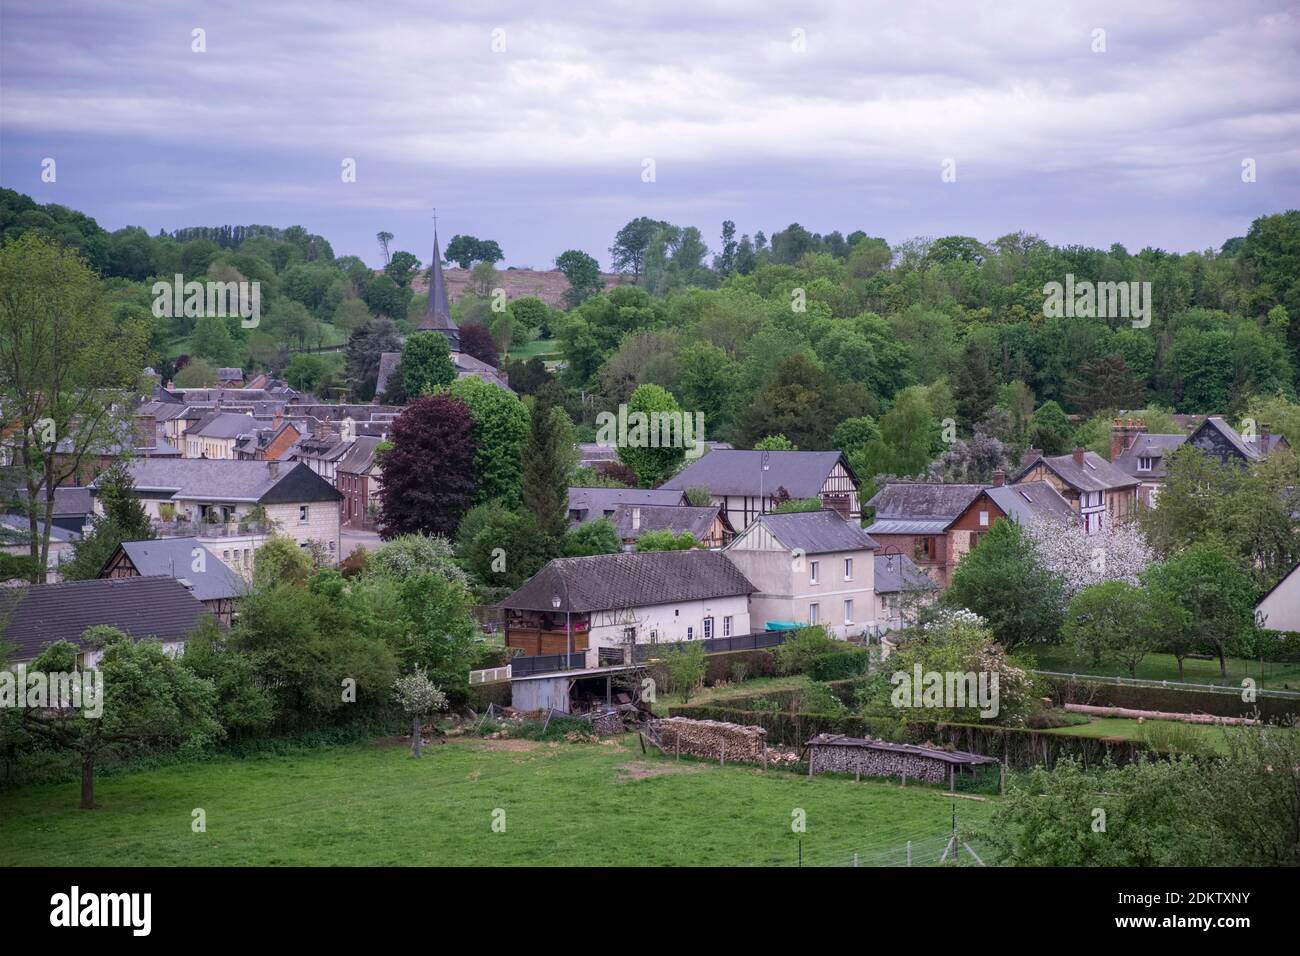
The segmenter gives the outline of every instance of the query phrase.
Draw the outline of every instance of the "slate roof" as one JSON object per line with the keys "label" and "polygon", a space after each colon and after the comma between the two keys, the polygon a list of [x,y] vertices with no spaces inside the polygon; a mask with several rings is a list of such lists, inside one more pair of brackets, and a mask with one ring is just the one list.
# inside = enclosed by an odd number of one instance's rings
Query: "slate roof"
{"label": "slate roof", "polygon": [[453,352],[459,351],[459,328],[451,317],[449,301],[441,263],[441,257],[436,228],[429,276],[428,303],[424,314],[417,325],[418,331],[438,331],[446,336]]}
{"label": "slate roof", "polygon": [[846,520],[834,511],[823,510],[814,512],[799,512],[763,514],[743,534],[748,534],[756,525],[761,523],[786,549],[801,551],[806,554],[877,549],[879,545],[854,521]]}
{"label": "slate roof", "polygon": [[[842,464],[850,476],[856,477],[841,452],[769,451],[718,448],[709,452],[661,485],[660,488],[684,490],[696,486],[707,487],[712,494],[720,496],[758,496],[761,488],[764,495],[769,496],[779,487],[784,487],[792,498],[809,498],[818,496],[836,464]],[[768,457],[768,472],[762,472],[762,460],[765,453]]]}
{"label": "slate roof", "polygon": [[127,462],[137,493],[165,493],[178,500],[253,502],[264,504],[339,501],[343,495],[303,463],[284,463],[267,461],[148,458]]}
{"label": "slate roof", "polygon": [[1245,439],[1220,416],[1210,416],[1188,437],[1194,439],[1199,432],[1211,427],[1218,432],[1247,460],[1258,460],[1265,457],[1286,440],[1282,435],[1275,433],[1269,434],[1267,448],[1261,440],[1249,441]]}
{"label": "slate roof", "polygon": [[[750,594],[757,590],[726,556],[716,551],[691,550],[662,552],[622,552],[617,554],[555,559],[500,603],[500,607],[519,610],[587,612],[622,607],[635,607]],[[561,599],[558,610],[551,602],[556,595]]]}
{"label": "slate roof", "polygon": [[[690,533],[697,541],[707,537],[714,520],[718,518],[720,511],[717,506],[651,505],[625,503],[617,506],[611,519],[620,537],[624,540],[634,539],[651,532],[667,531],[675,534]],[[639,526],[633,529],[633,509],[639,509]]]}
{"label": "slate roof", "polygon": [[216,439],[233,439],[252,432],[257,428],[257,423],[251,414],[240,414],[225,412],[214,412],[189,429],[185,434]]}
{"label": "slate roof", "polygon": [[1116,488],[1129,487],[1139,484],[1138,480],[1094,452],[1085,450],[1083,465],[1076,463],[1072,453],[1058,456],[1046,456],[1035,459],[1027,464],[1012,482],[1014,484],[1041,462],[1046,467],[1060,478],[1064,483],[1078,491],[1102,491]]}
{"label": "slate roof", "polygon": [[678,490],[592,487],[569,487],[568,492],[568,509],[571,517],[574,511],[579,513],[577,517],[570,520],[576,523],[583,523],[603,517],[613,517],[620,504],[680,506],[685,504],[684,493]]}
{"label": "slate roof", "polygon": [[885,485],[866,503],[866,507],[875,508],[875,521],[866,529],[869,534],[942,534],[950,522],[962,513],[979,492],[989,485],[928,482],[893,482]]}
{"label": "slate roof", "polygon": [[[63,516],[88,516],[94,511],[90,486],[69,486],[56,486],[54,497],[54,507],[53,516],[57,518]],[[27,488],[20,488],[15,491],[20,502],[27,497]],[[38,494],[39,505],[43,514],[44,500],[44,490]]]}
{"label": "slate roof", "polygon": [[[1139,478],[1154,477],[1158,478],[1167,476],[1166,458],[1187,441],[1188,434],[1156,434],[1142,433],[1137,436],[1131,446],[1114,459],[1113,465],[1127,474]],[[1139,469],[1139,458],[1152,458],[1151,468],[1144,470]]]}
{"label": "slate roof", "polygon": [[932,590],[938,587],[934,580],[920,569],[910,558],[902,554],[878,555],[874,556],[874,590],[878,593],[897,593],[903,591],[906,587],[923,588]]}
{"label": "slate roof", "polygon": [[1039,517],[1073,520],[1076,516],[1072,507],[1048,481],[1030,481],[1017,484],[987,488],[984,492],[1001,510],[1020,525]]}
{"label": "slate roof", "polygon": [[[192,587],[192,594],[201,601],[238,597],[246,591],[245,582],[214,553],[203,546],[197,537],[174,537],[142,541],[124,542],[118,548],[124,552],[140,576],[165,576],[187,581]],[[208,551],[202,566],[206,570],[199,572],[194,570],[195,548]],[[116,557],[116,550],[104,567]]]}
{"label": "slate roof", "polygon": [[358,436],[350,445],[349,450],[337,461],[336,471],[354,474],[365,474],[373,467],[376,449],[383,439],[375,436]]}
{"label": "slate roof", "polygon": [[153,576],[149,577],[105,578],[0,590],[0,641],[11,646],[10,662],[33,660],[52,643],[65,639],[84,648],[80,635],[91,626],[106,625],[118,628],[136,640],[154,637],[165,643],[185,641],[207,610],[191,591],[173,577]]}

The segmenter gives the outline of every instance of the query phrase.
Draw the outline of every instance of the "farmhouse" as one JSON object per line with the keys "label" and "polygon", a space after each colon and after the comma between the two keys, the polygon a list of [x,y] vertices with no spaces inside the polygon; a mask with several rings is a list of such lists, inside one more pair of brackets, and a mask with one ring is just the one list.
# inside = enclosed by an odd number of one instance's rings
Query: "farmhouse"
{"label": "farmhouse", "polygon": [[954,532],[949,526],[985,486],[976,484],[953,484],[934,482],[896,482],[887,484],[866,504],[875,510],[875,520],[865,529],[885,553],[891,552],[908,556],[943,589],[949,586],[957,561],[971,547],[970,532]]}
{"label": "farmhouse", "polygon": [[606,662],[631,663],[631,645],[704,639],[750,633],[748,598],[755,588],[722,552],[694,550],[667,552],[623,553],[553,560],[498,605],[505,611],[506,646],[521,648],[526,655],[586,652],[588,668]]}
{"label": "farmhouse", "polygon": [[1058,521],[1075,519],[1075,514],[1069,503],[1048,481],[1029,481],[1014,485],[1006,485],[1004,472],[995,472],[993,486],[981,490],[972,501],[950,525],[951,531],[969,534],[969,548],[974,549],[979,541],[997,519],[1008,518],[1022,525],[1039,518],[1050,518]]}
{"label": "farmhouse", "polygon": [[1167,482],[1167,458],[1187,441],[1188,434],[1150,434],[1142,420],[1116,418],[1112,426],[1111,461],[1113,465],[1139,481],[1138,500],[1148,507],[1155,506],[1160,491]]}
{"label": "farmhouse", "polygon": [[709,490],[713,504],[721,506],[733,528],[745,528],[761,514],[770,513],[785,500],[819,498],[824,507],[850,519],[861,519],[861,509],[858,496],[859,481],[843,454],[837,451],[818,452],[719,449],[709,452],[660,486],[664,490],[685,491],[695,486]]}
{"label": "farmhouse", "polygon": [[789,622],[824,626],[828,632],[844,639],[875,628],[874,555],[878,545],[855,521],[848,521],[832,510],[764,515],[758,518],[725,549],[725,554],[757,589],[750,599],[750,617],[756,627]]}
{"label": "farmhouse", "polygon": [[218,620],[228,626],[232,623],[235,601],[246,592],[247,586],[244,579],[213,554],[196,537],[178,537],[121,543],[109,557],[99,575],[103,578],[151,577],[162,576],[174,578],[187,587]]}
{"label": "farmhouse", "polygon": [[65,640],[83,649],[81,666],[93,667],[99,659],[99,651],[86,645],[81,636],[87,628],[104,624],[118,629],[135,640],[156,639],[174,653],[182,652],[186,642],[207,610],[188,587],[170,576],[102,578],[0,590],[0,643],[10,644],[9,664],[31,662],[52,644]]}
{"label": "farmhouse", "polygon": [[1296,564],[1258,603],[1255,610],[1255,619],[1259,627],[1274,631],[1291,631],[1300,632],[1300,564]]}
{"label": "farmhouse", "polygon": [[1265,458],[1279,447],[1290,447],[1284,436],[1272,433],[1269,424],[1260,424],[1254,436],[1246,437],[1235,430],[1220,416],[1210,416],[1188,436],[1187,443],[1226,464],[1230,462],[1242,465]]}
{"label": "farmhouse", "polygon": [[1139,481],[1094,452],[1077,447],[1071,454],[1058,456],[1031,456],[1013,480],[1013,484],[1042,481],[1049,482],[1067,501],[1090,535],[1109,523],[1125,520],[1136,512]]}

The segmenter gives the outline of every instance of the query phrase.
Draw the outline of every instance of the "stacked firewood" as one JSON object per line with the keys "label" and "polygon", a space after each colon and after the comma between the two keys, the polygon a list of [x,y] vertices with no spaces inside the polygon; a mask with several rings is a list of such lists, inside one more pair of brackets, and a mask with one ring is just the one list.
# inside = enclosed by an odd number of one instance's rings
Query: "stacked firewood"
{"label": "stacked firewood", "polygon": [[763,763],[766,750],[766,730],[760,727],[708,720],[697,720],[679,717],[650,721],[648,729],[650,738],[665,753],[682,754],[716,760]]}

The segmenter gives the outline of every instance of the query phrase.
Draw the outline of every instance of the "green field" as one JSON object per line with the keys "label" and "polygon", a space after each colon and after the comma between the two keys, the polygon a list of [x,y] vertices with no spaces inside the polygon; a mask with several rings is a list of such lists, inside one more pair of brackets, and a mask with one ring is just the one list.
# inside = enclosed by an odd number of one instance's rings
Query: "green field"
{"label": "green field", "polygon": [[511,348],[508,353],[508,357],[513,360],[526,360],[538,355],[544,359],[557,359],[561,357],[559,343],[554,339],[537,339]]}
{"label": "green field", "polygon": [[1042,733],[1097,738],[1109,737],[1132,741],[1140,741],[1144,739],[1142,728],[1148,724],[1159,725],[1175,724],[1207,739],[1213,748],[1220,751],[1226,751],[1225,731],[1222,726],[1166,721],[1150,721],[1140,725],[1135,718],[1093,718],[1089,723],[1043,730]]}
{"label": "green field", "polygon": [[[242,760],[228,758],[102,778],[97,785],[98,810],[79,811],[77,784],[36,786],[0,795],[0,865],[796,865],[801,850],[804,864],[848,865],[857,851],[863,865],[904,863],[909,839],[917,865],[937,862],[949,835],[954,804],[961,830],[987,820],[993,802],[949,797],[936,788],[804,775],[642,755],[635,735],[595,744],[460,739],[431,749],[417,762],[404,746],[374,744]],[[192,810],[206,811],[206,833],[191,832]],[[806,813],[806,833],[791,832],[795,810]],[[494,810],[504,810],[505,832],[492,831]]]}
{"label": "green field", "polygon": [[[1033,647],[1025,655],[1035,657],[1040,670],[1103,676],[1129,677],[1128,669],[1111,661],[1098,664],[1062,645]],[[1221,677],[1218,660],[1187,659],[1184,663],[1185,678],[1188,683],[1239,686],[1243,676],[1260,681],[1261,667],[1260,662],[1228,657],[1227,662],[1228,678]],[[1263,688],[1285,690],[1300,690],[1300,663],[1263,662]],[[1140,679],[1178,681],[1178,666],[1173,654],[1148,654],[1138,667],[1136,676]]]}

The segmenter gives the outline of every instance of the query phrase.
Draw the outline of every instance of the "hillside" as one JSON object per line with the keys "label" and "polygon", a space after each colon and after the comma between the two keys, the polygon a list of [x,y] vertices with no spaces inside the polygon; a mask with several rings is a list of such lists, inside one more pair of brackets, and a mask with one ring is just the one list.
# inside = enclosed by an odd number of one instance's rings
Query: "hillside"
{"label": "hillside", "polygon": [[[569,285],[563,274],[557,270],[512,269],[498,270],[498,284],[504,289],[508,300],[534,296],[553,307],[564,307],[563,296]],[[450,267],[444,269],[449,298],[455,302],[464,295],[470,283],[471,271]],[[601,273],[605,289],[629,280],[630,277],[614,273]],[[421,270],[421,274],[412,283],[412,290],[419,295],[427,292],[428,283],[426,271]]]}

